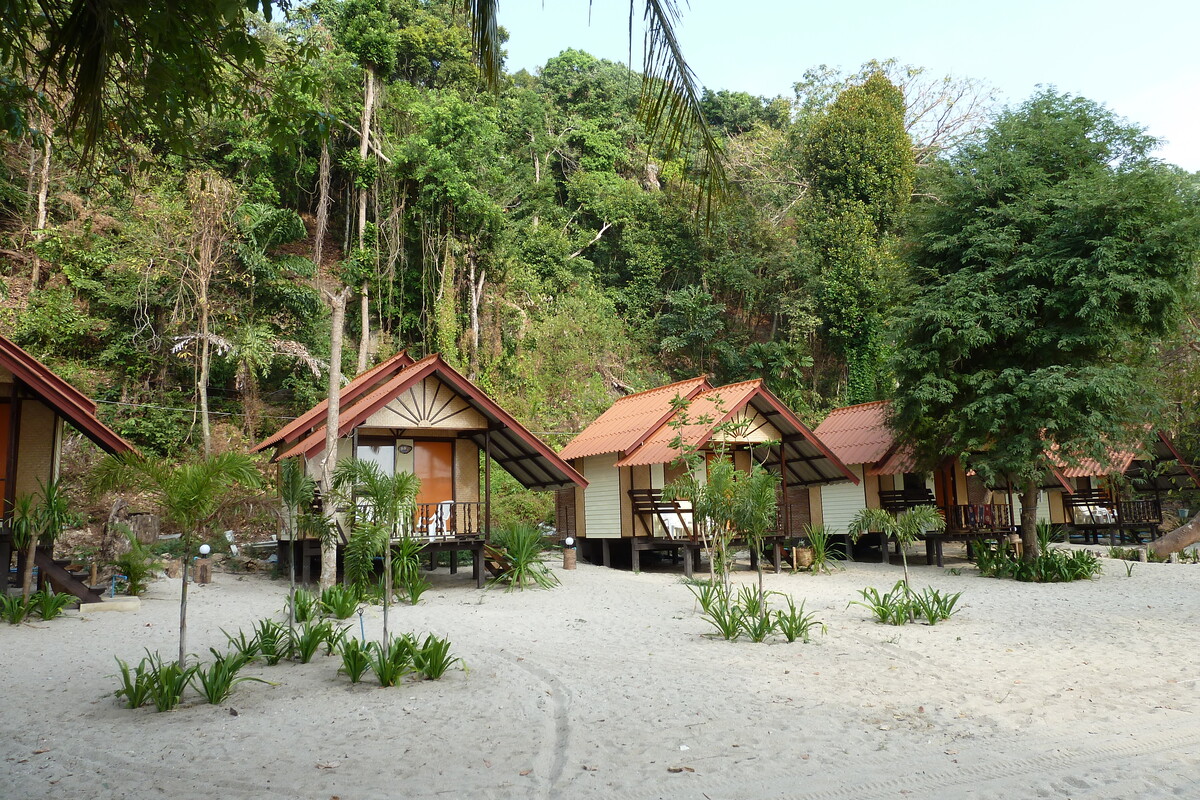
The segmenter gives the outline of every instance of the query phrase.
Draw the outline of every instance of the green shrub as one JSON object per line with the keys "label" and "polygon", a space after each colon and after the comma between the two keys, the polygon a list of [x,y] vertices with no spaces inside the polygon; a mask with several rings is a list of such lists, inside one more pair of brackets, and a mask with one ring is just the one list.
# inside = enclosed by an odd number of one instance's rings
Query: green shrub
{"label": "green shrub", "polygon": [[147,704],[151,698],[151,685],[152,681],[151,672],[153,661],[148,657],[142,659],[136,667],[131,669],[127,663],[118,658],[116,659],[120,669],[122,686],[114,694],[118,697],[125,697],[126,708],[138,708]]}
{"label": "green shrub", "polygon": [[273,620],[264,619],[257,622],[255,626],[255,640],[258,646],[258,650],[267,665],[273,666],[278,664],[282,659],[291,656],[291,642],[288,629]]}
{"label": "green shrub", "polygon": [[37,611],[42,620],[52,620],[63,613],[66,607],[75,601],[74,596],[64,593],[56,593],[51,589],[44,592],[40,591],[33,594],[30,598],[30,607]]}
{"label": "green shrub", "polygon": [[393,590],[399,594],[403,594],[411,605],[417,605],[422,594],[432,586],[421,572],[420,561],[425,547],[424,543],[412,537],[401,537],[393,546],[392,562]]}
{"label": "green shrub", "polygon": [[371,669],[382,687],[392,687],[405,676],[413,671],[413,657],[414,643],[410,635],[394,637],[385,645],[378,642],[367,643],[368,662]]}
{"label": "green shrub", "polygon": [[319,623],[305,622],[300,629],[289,631],[289,638],[290,650],[295,653],[301,663],[309,663],[321,645],[325,643],[333,627],[329,622],[324,621]]}
{"label": "green shrub", "polygon": [[816,620],[814,612],[805,613],[803,600],[798,608],[790,596],[784,595],[788,609],[775,611],[775,629],[784,636],[787,642],[792,643],[798,640],[805,643],[809,642],[811,638],[811,631],[815,629],[825,630],[824,624]]}
{"label": "green shrub", "polygon": [[859,591],[863,599],[849,604],[863,606],[871,611],[878,623],[899,626],[915,621],[920,615],[930,626],[947,619],[957,612],[956,605],[962,593],[943,594],[930,586],[916,593],[903,581],[898,581],[889,593],[881,593],[872,586]]}
{"label": "green shrub", "polygon": [[323,613],[341,620],[351,617],[356,611],[361,598],[355,588],[349,585],[340,584],[328,588],[321,592],[320,603]]}
{"label": "green shrub", "polygon": [[125,577],[126,583],[125,591],[127,595],[137,596],[145,592],[154,570],[153,557],[145,545],[141,544],[131,530],[125,529],[124,533],[129,544],[129,550],[115,558],[112,563],[117,572]]}
{"label": "green shrub", "polygon": [[319,600],[313,593],[297,587],[290,601],[293,618],[298,623],[314,621],[318,615]]}
{"label": "green shrub", "polygon": [[552,588],[560,582],[546,565],[544,561],[547,542],[538,528],[532,525],[517,524],[505,528],[498,532],[493,541],[493,546],[502,551],[507,559],[509,567],[501,576],[493,579],[492,583],[506,583],[507,590],[522,589],[531,584],[541,588]]}
{"label": "green shrub", "polygon": [[1093,578],[1102,572],[1102,566],[1095,554],[1087,550],[1070,551],[1047,546],[1040,551],[1036,558],[1029,560],[1016,558],[1005,544],[997,548],[977,548],[976,566],[984,577],[1005,578],[1028,582],[1067,582]]}
{"label": "green shrub", "polygon": [[261,678],[250,676],[238,676],[239,672],[251,659],[241,653],[221,654],[213,650],[214,662],[207,667],[197,665],[192,677],[199,684],[198,689],[207,702],[214,705],[224,702],[237,684],[249,681],[269,683]]}
{"label": "green shrub", "polygon": [[228,642],[236,654],[248,662],[257,657],[261,652],[259,639],[257,635],[248,638],[243,631],[239,630],[236,636],[230,634],[222,629],[222,633],[226,636]]}
{"label": "green shrub", "polygon": [[340,652],[342,659],[342,666],[338,671],[346,674],[350,679],[352,683],[358,683],[370,667],[370,658],[368,649],[356,638],[347,638],[342,642]]}
{"label": "green shrub", "polygon": [[31,602],[20,596],[14,596],[0,595],[0,618],[12,625],[21,624],[31,610]]}
{"label": "green shrub", "polygon": [[450,642],[446,639],[442,639],[430,633],[421,644],[412,647],[412,660],[414,671],[424,678],[431,680],[438,680],[456,663],[462,663],[462,658],[454,657],[450,652]]}
{"label": "green shrub", "polygon": [[148,654],[149,663],[147,673],[149,684],[149,694],[157,712],[162,712],[174,709],[179,703],[197,668],[195,665],[182,667],[175,661],[164,663],[158,654]]}
{"label": "green shrub", "polygon": [[812,550],[813,560],[808,570],[813,573],[828,573],[835,567],[834,560],[830,547],[833,532],[821,524],[809,524],[804,527],[804,538]]}

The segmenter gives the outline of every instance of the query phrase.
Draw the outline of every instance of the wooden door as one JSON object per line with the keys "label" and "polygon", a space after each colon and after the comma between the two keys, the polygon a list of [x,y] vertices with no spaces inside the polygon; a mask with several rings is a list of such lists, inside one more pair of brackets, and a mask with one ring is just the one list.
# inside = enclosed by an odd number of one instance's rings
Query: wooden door
{"label": "wooden door", "polygon": [[417,500],[419,504],[434,504],[455,500],[454,481],[454,443],[450,441],[416,441],[414,445],[414,474],[421,480]]}

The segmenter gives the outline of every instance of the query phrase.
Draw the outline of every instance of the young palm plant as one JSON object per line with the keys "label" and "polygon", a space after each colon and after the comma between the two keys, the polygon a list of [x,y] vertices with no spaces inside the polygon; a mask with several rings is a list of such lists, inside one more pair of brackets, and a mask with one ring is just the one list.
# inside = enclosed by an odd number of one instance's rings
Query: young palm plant
{"label": "young palm plant", "polygon": [[872,508],[860,510],[851,521],[849,531],[852,539],[856,541],[863,534],[869,531],[880,531],[896,539],[900,547],[904,572],[904,585],[909,587],[909,575],[905,548],[927,531],[940,531],[945,529],[945,520],[939,511],[934,506],[916,506],[895,516],[882,509]]}
{"label": "young palm plant", "polygon": [[[391,541],[407,537],[412,527],[416,499],[420,484],[419,479],[411,473],[386,474],[373,462],[354,459],[339,463],[334,474],[334,486],[341,492],[350,491],[365,507],[369,519],[367,525],[357,525],[352,537],[366,535],[370,546],[360,553],[364,556],[370,553],[372,560],[381,547],[384,564],[383,641],[389,641],[389,608],[393,594],[391,553]],[[351,548],[346,550],[349,557]]]}
{"label": "young palm plant", "polygon": [[303,466],[299,459],[286,459],[280,466],[279,493],[282,506],[282,523],[291,549],[288,561],[289,565],[289,631],[293,631],[295,626],[294,609],[294,600],[296,588],[295,543],[300,526],[301,515],[312,503],[315,495],[316,485],[312,478],[307,475]]}
{"label": "young palm plant", "polygon": [[186,661],[186,626],[188,571],[188,558],[194,549],[193,545],[206,525],[219,516],[233,498],[235,488],[258,489],[261,485],[261,479],[252,459],[245,454],[227,453],[207,457],[195,462],[176,465],[159,458],[149,458],[133,452],[106,457],[96,468],[92,480],[94,488],[100,491],[131,489],[144,492],[151,496],[167,518],[181,529],[184,548],[180,609],[178,665],[183,669]]}

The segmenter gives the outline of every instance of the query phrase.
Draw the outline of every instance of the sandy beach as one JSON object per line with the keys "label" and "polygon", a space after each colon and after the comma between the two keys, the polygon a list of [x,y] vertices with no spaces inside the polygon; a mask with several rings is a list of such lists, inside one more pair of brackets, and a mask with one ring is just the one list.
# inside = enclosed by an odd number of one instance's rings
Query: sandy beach
{"label": "sandy beach", "polygon": [[[7,798],[676,798],[1144,798],[1200,796],[1200,681],[1194,662],[1200,650],[1200,565],[1137,564],[1128,577],[1123,563],[1106,559],[1103,577],[1075,584],[1033,585],[983,578],[961,560],[945,569],[914,565],[913,584],[963,592],[959,615],[937,626],[878,626],[862,607],[846,605],[865,586],[887,589],[902,575],[899,566],[854,563],[831,575],[767,575],[767,587],[804,600],[829,629],[809,645],[713,640],[678,572],[633,573],[582,564],[551,591],[475,590],[467,569],[452,577],[442,570],[419,605],[394,607],[393,629],[448,636],[470,671],[452,671],[442,680],[380,689],[370,676],[357,686],[338,674],[339,658],[320,656],[312,663],[247,669],[277,684],[242,683],[225,706],[208,706],[192,692],[177,711],[127,710],[113,697],[117,656],[135,662],[147,647],[170,658],[177,646],[178,581],[155,581],[136,613],[71,613],[59,620],[0,627],[0,795]],[[262,576],[223,574],[190,592],[190,652],[225,647],[224,634],[282,610],[288,584]],[[363,616],[367,638],[380,635],[380,608]]]}

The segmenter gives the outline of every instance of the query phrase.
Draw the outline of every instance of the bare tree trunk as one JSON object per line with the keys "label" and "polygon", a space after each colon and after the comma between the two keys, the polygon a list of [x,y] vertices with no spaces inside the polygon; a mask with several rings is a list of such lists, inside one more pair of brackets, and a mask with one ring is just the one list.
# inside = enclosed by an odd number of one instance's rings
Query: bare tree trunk
{"label": "bare tree trunk", "polygon": [[481,340],[480,308],[486,276],[486,270],[480,270],[476,277],[476,260],[473,252],[469,252],[468,256],[471,299],[470,317],[471,331],[471,351],[469,359],[470,371],[470,379],[475,381],[478,377],[479,361],[478,356]]}
{"label": "bare tree trunk", "polygon": [[331,160],[327,141],[323,143],[319,163],[318,190],[319,197],[318,201],[313,260],[315,267],[319,274],[323,253],[324,240],[328,229],[330,198]]}
{"label": "bare tree trunk", "polygon": [[[325,447],[322,465],[321,489],[324,512],[328,526],[331,530],[335,522],[335,504],[332,497],[334,469],[337,461],[338,421],[340,409],[341,355],[346,303],[351,288],[343,287],[335,294],[329,295],[332,308],[331,325],[331,344],[326,425]],[[336,581],[336,560],[338,540],[336,536],[326,535],[321,544],[321,568],[319,585],[322,590],[332,587]]]}
{"label": "bare tree trunk", "polygon": [[[373,109],[375,102],[375,75],[373,67],[366,67],[365,72],[364,101],[362,114],[359,156],[361,162],[365,162],[369,152]],[[360,288],[361,308],[361,325],[357,364],[357,373],[366,371],[368,361],[370,328],[369,317],[369,288],[365,278]],[[365,245],[365,230],[369,187],[365,185],[359,187],[357,220],[358,224],[358,246],[361,251]]]}
{"label": "bare tree trunk", "polygon": [[[34,224],[34,236],[36,242],[41,242],[44,238],[48,215],[47,211],[51,157],[51,139],[45,129],[49,126],[43,124],[43,140],[38,182],[37,209]],[[30,297],[37,290],[41,279],[41,260],[35,249],[32,265],[32,273],[30,289]]]}
{"label": "bare tree trunk", "polygon": [[211,430],[207,387],[209,379],[210,363],[209,318],[209,310],[207,292],[209,281],[205,278],[202,288],[202,292],[199,298],[201,330],[200,349],[200,369],[197,381],[201,416],[201,426],[203,445],[203,452],[205,459],[211,455]]}
{"label": "bare tree trunk", "polygon": [[[191,552],[190,544],[186,547],[181,560],[181,596],[180,611],[178,664],[181,669],[185,667],[186,661],[186,643],[187,627],[186,622],[188,579],[189,556]],[[185,542],[189,537],[185,536]]]}
{"label": "bare tree trunk", "polygon": [[361,322],[356,375],[366,371],[369,359],[370,326],[369,319],[369,285],[365,280],[360,289],[360,302]]}
{"label": "bare tree trunk", "polygon": [[1187,547],[1200,541],[1200,515],[1196,515],[1190,521],[1157,539],[1148,546],[1149,551],[1157,557],[1165,559],[1169,555],[1180,551]]}
{"label": "bare tree trunk", "polygon": [[27,602],[33,591],[33,576],[34,564],[36,556],[36,550],[39,537],[36,529],[29,532],[30,539],[27,550],[22,579],[22,597]]}
{"label": "bare tree trunk", "polygon": [[1032,560],[1038,557],[1037,520],[1037,504],[1039,489],[1037,481],[1032,479],[1027,479],[1021,492],[1020,533],[1024,560]]}

